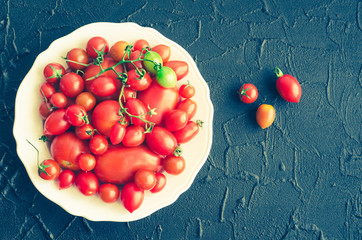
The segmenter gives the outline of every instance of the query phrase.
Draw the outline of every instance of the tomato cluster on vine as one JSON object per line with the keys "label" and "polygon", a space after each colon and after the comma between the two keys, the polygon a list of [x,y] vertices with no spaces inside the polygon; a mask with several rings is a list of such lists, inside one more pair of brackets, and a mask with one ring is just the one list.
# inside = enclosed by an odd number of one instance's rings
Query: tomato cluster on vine
{"label": "tomato cluster on vine", "polygon": [[[163,44],[152,46],[144,39],[139,39],[131,45],[125,41],[119,41],[110,46],[104,37],[97,36],[88,40],[87,45],[82,48],[71,48],[65,57],[67,67],[55,62],[47,64],[43,71],[45,81],[40,87],[40,95],[43,100],[39,107],[40,116],[44,120],[43,135],[40,139],[49,141],[50,151],[53,159],[47,159],[40,164],[38,159],[39,176],[44,179],[57,180],[61,190],[75,185],[83,195],[89,196],[97,194],[104,202],[109,203],[120,200],[128,211],[132,212],[140,207],[143,201],[145,190],[155,194],[166,186],[168,176],[181,174],[185,169],[187,160],[183,159],[181,145],[190,141],[197,135],[203,122],[193,119],[197,110],[197,103],[192,99],[196,92],[195,87],[188,81],[177,88],[176,83],[187,76],[190,67],[185,61],[171,60],[171,48]],[[33,144],[28,142],[38,151]]]}

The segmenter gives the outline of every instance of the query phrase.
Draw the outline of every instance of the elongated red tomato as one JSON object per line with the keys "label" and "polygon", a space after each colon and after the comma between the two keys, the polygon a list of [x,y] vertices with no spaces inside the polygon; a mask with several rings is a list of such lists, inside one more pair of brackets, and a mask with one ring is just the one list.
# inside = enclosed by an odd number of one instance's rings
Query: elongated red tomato
{"label": "elongated red tomato", "polygon": [[178,81],[182,79],[187,75],[189,71],[189,67],[187,63],[183,61],[168,61],[163,65],[168,67],[172,69],[173,69],[176,74],[177,78]]}
{"label": "elongated red tomato", "polygon": [[131,213],[140,207],[144,199],[144,190],[141,189],[137,187],[135,183],[131,182],[126,184],[125,184],[121,191],[121,200],[125,208]]}
{"label": "elongated red tomato", "polygon": [[141,126],[132,125],[127,127],[125,133],[124,137],[122,141],[122,144],[127,147],[133,147],[141,145],[144,142],[145,138],[145,129]]}
{"label": "elongated red tomato", "polygon": [[196,113],[197,109],[197,103],[191,99],[186,99],[182,101],[177,105],[177,109],[185,111],[187,113],[188,117],[189,120],[193,118],[193,117]]}
{"label": "elongated red tomato", "polygon": [[165,186],[167,182],[166,176],[163,174],[159,172],[157,172],[155,173],[156,179],[156,183],[155,187],[150,190],[151,193],[156,193],[161,191]]}
{"label": "elongated red tomato", "polygon": [[152,131],[151,133],[147,133],[146,136],[146,142],[149,148],[154,152],[161,155],[168,155],[173,154],[173,153],[177,146],[177,141],[175,137],[170,131],[165,128],[159,126],[155,126]]}
{"label": "elongated red tomato", "polygon": [[289,102],[299,102],[301,97],[302,92],[301,87],[297,79],[292,76],[287,74],[283,74],[283,73],[279,68],[275,68],[275,72],[278,78],[276,82],[276,86],[278,91],[282,98]]}
{"label": "elongated red tomato", "polygon": [[117,144],[121,143],[125,135],[126,131],[126,126],[123,124],[116,122],[112,127],[110,133],[110,140],[113,145],[117,145]]}
{"label": "elongated red tomato", "polygon": [[69,129],[71,125],[70,124],[67,120],[66,116],[65,115],[66,110],[64,109],[59,109],[51,113],[45,121],[44,126],[44,134],[45,136],[52,135],[58,135],[63,133]]}
{"label": "elongated red tomato", "polygon": [[160,45],[157,45],[153,47],[152,46],[152,51],[156,52],[161,56],[163,63],[166,63],[169,59],[171,55],[171,49],[170,47],[163,44],[158,44]]}
{"label": "elongated red tomato", "polygon": [[[130,98],[126,103],[125,108],[127,108],[129,113],[135,116],[139,116],[141,119],[134,117],[130,117],[130,121],[133,125],[140,126],[144,126],[145,124],[145,122],[140,119],[148,120],[147,110],[145,106],[142,101],[136,98]],[[127,120],[129,116],[127,114]]]}
{"label": "elongated red tomato", "polygon": [[186,112],[182,110],[176,109],[171,111],[166,115],[166,116],[164,124],[165,124],[166,129],[167,129],[170,131],[175,131],[184,128],[188,122],[188,116]]}
{"label": "elongated red tomato", "polygon": [[101,76],[93,80],[90,86],[90,90],[94,95],[102,97],[107,97],[112,95],[116,92],[117,88],[117,84],[115,79],[111,77],[105,76]]}
{"label": "elongated red tomato", "polygon": [[94,171],[97,177],[102,181],[117,184],[122,184],[131,181],[133,177],[137,170],[142,168],[157,171],[161,170],[161,157],[150,150],[147,146],[143,145],[131,148],[120,145],[115,146],[111,145],[105,153],[96,157],[97,163],[95,167]]}
{"label": "elongated red tomato", "polygon": [[189,121],[185,127],[179,130],[173,132],[174,135],[177,140],[178,143],[184,143],[188,142],[196,136],[199,131],[199,125],[202,123],[191,121]]}

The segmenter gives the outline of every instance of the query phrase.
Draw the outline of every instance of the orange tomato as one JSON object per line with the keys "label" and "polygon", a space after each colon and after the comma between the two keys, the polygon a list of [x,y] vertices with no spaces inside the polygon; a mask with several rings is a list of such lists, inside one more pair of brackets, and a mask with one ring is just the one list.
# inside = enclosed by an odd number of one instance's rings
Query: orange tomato
{"label": "orange tomato", "polygon": [[[122,41],[118,41],[111,47],[110,52],[109,51],[111,57],[116,61],[118,62],[122,60],[124,53],[125,55],[125,50],[128,45],[129,45],[128,42]],[[128,56],[128,55],[126,52],[125,60]]]}
{"label": "orange tomato", "polygon": [[262,104],[258,109],[256,113],[256,120],[259,125],[262,129],[264,129],[270,126],[271,126],[274,121],[275,117],[275,110],[273,106],[271,105],[266,104]]}

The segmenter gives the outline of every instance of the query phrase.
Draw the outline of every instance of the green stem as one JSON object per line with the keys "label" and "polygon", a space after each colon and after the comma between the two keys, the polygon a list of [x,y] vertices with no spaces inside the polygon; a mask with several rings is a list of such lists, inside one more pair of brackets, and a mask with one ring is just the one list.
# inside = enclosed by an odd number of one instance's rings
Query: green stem
{"label": "green stem", "polygon": [[282,71],[277,67],[275,67],[274,72],[278,78],[282,77],[284,75]]}
{"label": "green stem", "polygon": [[46,168],[48,167],[48,165],[40,164],[39,157],[39,151],[30,141],[26,139],[27,142],[36,150],[37,154],[37,164],[39,171],[39,175],[42,172],[49,176],[50,175],[46,172]]}

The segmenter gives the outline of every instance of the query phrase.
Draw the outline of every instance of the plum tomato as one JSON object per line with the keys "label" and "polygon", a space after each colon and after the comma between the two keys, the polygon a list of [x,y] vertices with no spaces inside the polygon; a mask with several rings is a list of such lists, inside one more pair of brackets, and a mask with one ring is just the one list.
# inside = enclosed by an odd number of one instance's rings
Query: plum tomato
{"label": "plum tomato", "polygon": [[183,157],[181,156],[168,155],[162,162],[164,170],[168,173],[173,175],[177,175],[181,174],[184,170],[186,165],[186,163]]}
{"label": "plum tomato", "polygon": [[75,178],[75,184],[81,193],[87,196],[90,196],[96,194],[98,190],[99,186],[99,182],[96,176],[92,172],[88,172],[80,171]]}
{"label": "plum tomato", "polygon": [[90,86],[90,90],[94,95],[103,97],[107,97],[112,95],[116,92],[117,88],[117,84],[115,79],[111,77],[105,76],[101,76],[93,80]]}
{"label": "plum tomato", "polygon": [[238,93],[240,100],[241,101],[248,104],[255,102],[258,97],[258,91],[254,84],[248,83],[244,84],[243,85],[239,90]]}
{"label": "plum tomato", "polygon": [[145,51],[142,53],[145,53],[146,48],[149,49],[150,47],[150,46],[147,40],[143,39],[137,39],[139,40],[135,41],[133,48],[136,52],[137,50],[141,52],[143,50]]}
{"label": "plum tomato", "polygon": [[52,107],[49,106],[47,102],[44,101],[40,104],[39,109],[39,113],[42,119],[44,120],[51,114],[53,110]]}
{"label": "plum tomato", "polygon": [[60,80],[59,83],[59,87],[62,92],[63,92],[65,96],[72,98],[76,97],[77,95],[83,91],[84,87],[84,80],[78,74],[71,72],[70,73],[66,73]]}
{"label": "plum tomato", "polygon": [[[125,116],[128,118],[129,117],[130,122],[134,125],[140,126],[144,126],[145,124],[146,123],[142,120],[148,120],[148,116],[150,116],[146,113],[148,112],[143,102],[140,100],[136,98],[132,98],[128,99],[125,105],[129,114],[134,115],[130,117],[128,116],[130,115]],[[137,116],[140,118],[135,117],[133,116]]]}
{"label": "plum tomato", "polygon": [[[133,61],[132,63],[130,62],[126,62],[126,66],[128,70],[131,70],[136,68],[136,67],[140,69],[143,68],[143,64],[142,61]],[[134,50],[127,59],[128,60],[137,60],[139,58],[143,59],[143,56],[139,50]]]}
{"label": "plum tomato", "polygon": [[184,100],[180,102],[177,106],[177,109],[185,111],[187,114],[190,121],[194,116],[196,114],[197,108],[197,103],[194,101],[190,99],[184,99]]}
{"label": "plum tomato", "polygon": [[144,55],[144,59],[143,64],[145,69],[149,72],[153,74],[156,74],[159,69],[163,66],[162,58],[161,57],[158,53],[151,51],[147,51]]}
{"label": "plum tomato", "polygon": [[145,138],[145,129],[141,126],[131,125],[131,126],[126,127],[124,137],[122,141],[122,144],[127,147],[135,147],[140,145],[144,142]]}
{"label": "plum tomato", "polygon": [[51,159],[46,159],[48,160],[44,160],[40,165],[38,171],[40,177],[45,180],[53,180],[57,179],[60,173],[60,167],[58,163],[55,160]]}
{"label": "plum tomato", "polygon": [[121,99],[122,103],[126,103],[129,99],[134,98],[136,98],[137,93],[135,93],[137,92],[129,87],[124,87],[123,95]]}
{"label": "plum tomato", "polygon": [[141,79],[140,76],[135,69],[134,69],[127,72],[128,77],[127,78],[127,86],[128,84],[130,88],[136,91],[142,91],[148,88],[152,82],[152,80],[150,76],[146,71]]}
{"label": "plum tomato", "polygon": [[117,145],[117,144],[121,143],[125,136],[126,128],[126,126],[125,125],[118,122],[112,126],[110,133],[110,140],[113,145]]}
{"label": "plum tomato", "polygon": [[147,133],[146,136],[146,142],[149,148],[154,152],[161,155],[168,155],[173,154],[173,153],[177,146],[177,141],[174,135],[168,130],[167,129],[160,126],[155,126],[152,131],[151,133]]}
{"label": "plum tomato", "polygon": [[256,115],[256,120],[259,126],[263,129],[267,128],[267,127],[271,126],[274,121],[275,117],[275,110],[273,106],[271,105],[265,104],[261,104],[257,110]]}
{"label": "plum tomato", "polygon": [[88,116],[86,110],[80,105],[74,104],[68,107],[67,108],[65,114],[66,118],[71,125],[74,126],[80,126],[85,124],[89,124]]}
{"label": "plum tomato", "polygon": [[165,88],[172,88],[176,86],[177,78],[177,77],[174,71],[170,68],[166,66],[164,66],[156,72],[156,80],[159,84],[160,85]]}
{"label": "plum tomato", "polygon": [[66,96],[61,92],[56,92],[49,99],[52,106],[59,109],[62,109],[66,107],[68,103],[68,100]]}
{"label": "plum tomato", "polygon": [[283,74],[283,73],[280,69],[276,67],[274,71],[276,75],[278,78],[276,82],[276,86],[279,93],[282,98],[289,102],[293,102],[297,103],[299,102],[301,97],[302,91],[301,87],[297,79],[292,76],[287,74]]}
{"label": "plum tomato", "polygon": [[70,69],[75,70],[82,70],[86,68],[89,62],[89,58],[85,50],[80,48],[74,48],[68,52],[66,58],[67,65],[68,65]]}
{"label": "plum tomato", "polygon": [[72,186],[75,180],[75,173],[72,171],[68,169],[64,169],[59,175],[58,180],[59,190],[68,188]]}
{"label": "plum tomato", "polygon": [[158,44],[160,45],[157,45],[153,47],[152,46],[152,51],[156,52],[161,56],[163,64],[164,63],[166,63],[169,59],[171,55],[171,49],[170,47],[163,44]]}
{"label": "plum tomato", "polygon": [[46,82],[45,82],[41,85],[40,89],[40,93],[43,98],[50,99],[50,98],[56,91],[56,90],[53,84]]}
{"label": "plum tomato", "polygon": [[43,71],[43,74],[45,78],[46,82],[51,83],[57,83],[59,80],[66,72],[65,68],[60,64],[58,63],[50,63],[46,65]]}
{"label": "plum tomato", "polygon": [[104,183],[106,184],[103,184],[99,187],[98,192],[99,197],[105,202],[108,203],[112,203],[118,200],[120,193],[119,189],[116,185],[108,183]]}
{"label": "plum tomato", "polygon": [[96,99],[94,95],[92,93],[88,92],[82,92],[76,97],[75,102],[77,104],[83,106],[86,111],[88,112],[93,109],[96,104]]}
{"label": "plum tomato", "polygon": [[155,173],[156,179],[156,185],[149,191],[152,193],[156,193],[162,191],[165,186],[167,182],[166,176],[162,173],[158,172]]}
{"label": "plum tomato", "polygon": [[118,102],[119,101],[112,100],[108,100],[106,101],[100,102],[94,109],[92,115],[92,119],[93,127],[104,136],[109,137],[112,126],[122,118],[118,115],[120,106]]}
{"label": "plum tomato", "polygon": [[86,47],[86,51],[89,57],[95,59],[98,57],[98,53],[96,52],[101,52],[104,54],[108,53],[109,49],[109,47],[108,43],[104,38],[97,36],[88,40]]}
{"label": "plum tomato", "polygon": [[90,124],[84,124],[84,125],[77,127],[76,126],[74,131],[76,136],[80,139],[85,140],[89,140],[93,136],[95,131],[94,127]]}
{"label": "plum tomato", "polygon": [[97,134],[90,139],[89,144],[89,148],[92,153],[96,155],[100,155],[107,151],[108,147],[108,140],[103,135]]}
{"label": "plum tomato", "polygon": [[195,94],[196,91],[195,90],[194,86],[192,86],[189,82],[186,84],[184,84],[180,86],[179,91],[181,97],[184,98],[192,98]]}
{"label": "plum tomato", "polygon": [[188,142],[196,136],[199,131],[199,129],[203,122],[202,121],[198,121],[194,122],[195,121],[189,121],[185,127],[176,131],[173,132],[173,133],[179,144]]}
{"label": "plum tomato", "polygon": [[175,131],[184,128],[188,122],[188,116],[186,112],[182,110],[176,109],[171,111],[167,114],[164,122],[165,128],[172,132],[173,131]]}
{"label": "plum tomato", "polygon": [[152,170],[146,169],[139,169],[136,173],[134,177],[134,183],[141,189],[146,190],[150,190],[155,187],[156,183],[156,176]]}
{"label": "plum tomato", "polygon": [[81,170],[86,171],[92,171],[94,168],[96,164],[96,160],[94,156],[91,154],[87,153],[83,153],[78,156],[78,164]]}
{"label": "plum tomato", "polygon": [[61,134],[65,132],[69,129],[71,125],[70,124],[67,120],[65,116],[66,109],[59,109],[51,113],[45,121],[44,126],[44,134],[45,136],[52,135],[57,135]]}
{"label": "plum tomato", "polygon": [[121,192],[121,200],[125,208],[131,213],[132,213],[141,206],[142,203],[144,199],[144,190],[140,189],[135,183],[131,182],[125,184],[122,189]]}
{"label": "plum tomato", "polygon": [[169,61],[165,63],[164,66],[166,66],[172,69],[176,73],[177,79],[178,81],[182,79],[187,75],[189,71],[189,67],[187,63],[183,61]]}
{"label": "plum tomato", "polygon": [[128,53],[125,51],[128,45],[129,45],[128,42],[124,41],[117,41],[110,49],[109,54],[114,60],[118,62],[122,60],[124,57],[125,59],[128,57]]}

